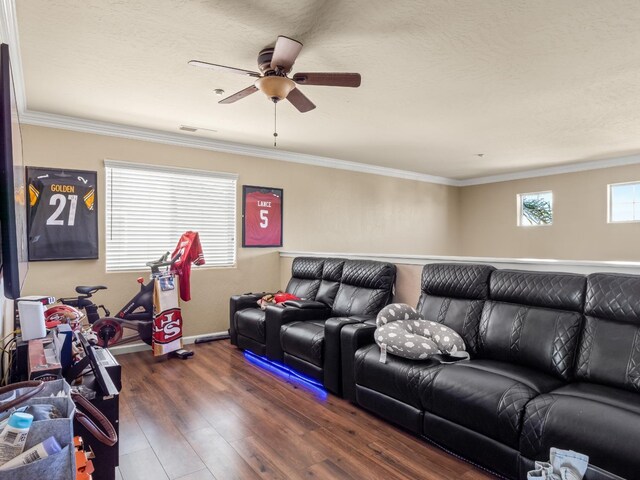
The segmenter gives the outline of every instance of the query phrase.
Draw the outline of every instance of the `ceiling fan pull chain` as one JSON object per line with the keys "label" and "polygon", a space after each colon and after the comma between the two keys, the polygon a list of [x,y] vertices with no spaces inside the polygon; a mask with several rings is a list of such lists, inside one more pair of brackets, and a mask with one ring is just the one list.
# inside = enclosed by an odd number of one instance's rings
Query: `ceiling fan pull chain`
{"label": "ceiling fan pull chain", "polygon": [[278,146],[277,145],[277,135],[278,137],[277,130],[277,102],[274,101],[274,134],[273,132],[274,140],[274,147]]}

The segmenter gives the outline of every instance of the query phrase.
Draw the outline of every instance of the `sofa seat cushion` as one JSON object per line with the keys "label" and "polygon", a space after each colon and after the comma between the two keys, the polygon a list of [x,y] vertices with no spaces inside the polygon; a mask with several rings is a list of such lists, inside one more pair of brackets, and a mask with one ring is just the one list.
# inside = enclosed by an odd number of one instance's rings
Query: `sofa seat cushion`
{"label": "sofa seat cushion", "polygon": [[238,334],[247,337],[264,344],[265,342],[265,311],[258,308],[251,308],[247,309],[241,310],[236,313],[236,329]]}
{"label": "sofa seat cushion", "polygon": [[611,406],[628,410],[636,414],[640,417],[640,394],[626,391],[618,388],[595,384],[587,383],[572,383],[549,393],[556,395],[568,395],[607,404]]}
{"label": "sofa seat cushion", "polygon": [[422,361],[417,361],[388,354],[386,363],[380,363],[380,348],[375,344],[371,344],[356,351],[354,364],[355,372],[355,384],[362,386],[386,395],[421,410],[419,391],[419,383],[422,377],[421,372],[426,369],[441,368],[440,364],[432,360]]}
{"label": "sofa seat cushion", "polygon": [[640,444],[640,394],[634,393],[611,387],[595,384],[575,383],[535,398],[526,406],[520,443],[520,450],[523,456],[531,460],[547,459],[550,447],[574,450],[588,455],[590,464],[625,478],[637,478],[640,471],[640,456],[637,449]]}
{"label": "sofa seat cushion", "polygon": [[324,332],[325,320],[314,320],[312,321],[303,321],[286,324],[281,327],[280,338],[283,351],[290,355],[301,359],[318,367],[323,367],[324,341]]}
{"label": "sofa seat cushion", "polygon": [[527,402],[542,393],[550,391],[563,385],[561,381],[551,376],[527,367],[490,360],[470,360],[447,366],[434,375],[427,375],[420,383],[420,397],[425,410],[496,440],[514,448],[518,449],[522,418]]}

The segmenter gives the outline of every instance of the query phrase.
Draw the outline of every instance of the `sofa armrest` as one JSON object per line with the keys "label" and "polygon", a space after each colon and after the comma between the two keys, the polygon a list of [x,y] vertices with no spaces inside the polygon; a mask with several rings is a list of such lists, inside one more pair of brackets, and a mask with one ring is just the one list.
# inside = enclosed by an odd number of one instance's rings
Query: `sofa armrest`
{"label": "sofa armrest", "polygon": [[367,345],[374,343],[374,333],[377,327],[374,325],[362,323],[347,325],[342,328],[340,338],[341,347],[342,373],[342,387],[343,397],[353,403],[356,403],[355,382],[355,354],[357,350]]}
{"label": "sofa armrest", "polygon": [[302,299],[300,300],[289,300],[284,302],[284,307],[292,307],[306,309],[327,309],[327,305],[321,302],[313,300],[306,300]]}
{"label": "sofa armrest", "polygon": [[314,308],[310,309],[291,307],[287,306],[269,305],[266,310],[265,324],[266,346],[266,357],[272,360],[282,362],[283,360],[283,352],[280,341],[280,330],[283,325],[298,321],[323,320],[327,319],[331,313],[330,308],[318,309]]}
{"label": "sofa armrest", "polygon": [[249,293],[238,295],[230,296],[229,323],[229,332],[231,344],[237,345],[237,331],[235,323],[235,312],[248,308],[259,308],[257,301],[264,296],[266,292],[260,293]]}
{"label": "sofa armrest", "polygon": [[342,389],[342,377],[341,373],[342,365],[341,336],[341,332],[344,327],[348,325],[364,323],[367,320],[372,320],[376,317],[368,315],[355,315],[348,317],[333,317],[328,319],[325,324],[325,338],[324,369],[324,384],[327,389],[337,395],[341,395]]}
{"label": "sofa armrest", "polygon": [[230,297],[230,304],[232,315],[237,311],[248,308],[259,308],[257,301],[264,296],[268,294],[268,292],[262,292],[260,293],[247,293],[239,295],[235,295]]}

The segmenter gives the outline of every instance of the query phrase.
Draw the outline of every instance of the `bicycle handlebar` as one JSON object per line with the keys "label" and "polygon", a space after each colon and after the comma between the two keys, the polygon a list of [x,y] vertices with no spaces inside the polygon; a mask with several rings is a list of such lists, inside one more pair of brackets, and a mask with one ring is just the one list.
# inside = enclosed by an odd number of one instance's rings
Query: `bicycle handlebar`
{"label": "bicycle handlebar", "polygon": [[166,262],[169,252],[166,252],[165,254],[161,256],[158,260],[154,261],[146,262],[146,264],[145,265],[150,267],[156,265]]}
{"label": "bicycle handlebar", "polygon": [[167,260],[170,254],[171,253],[167,252],[156,261],[148,262],[145,265],[151,268],[152,273],[156,273],[159,272],[159,268],[163,267],[172,266],[179,259],[179,255],[170,260]]}

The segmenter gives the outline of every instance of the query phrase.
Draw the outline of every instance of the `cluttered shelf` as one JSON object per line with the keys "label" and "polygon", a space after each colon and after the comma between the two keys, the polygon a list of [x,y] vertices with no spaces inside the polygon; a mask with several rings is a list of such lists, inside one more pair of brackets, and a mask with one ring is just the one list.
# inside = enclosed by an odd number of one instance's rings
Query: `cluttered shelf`
{"label": "cluttered shelf", "polygon": [[0,480],[7,479],[17,480],[39,478],[57,479],[114,480],[118,463],[119,395],[121,388],[121,368],[109,351],[92,345],[81,331],[74,332],[68,324],[61,324],[51,328],[45,337],[25,340],[17,335],[11,355],[9,384],[1,389],[0,397]]}

